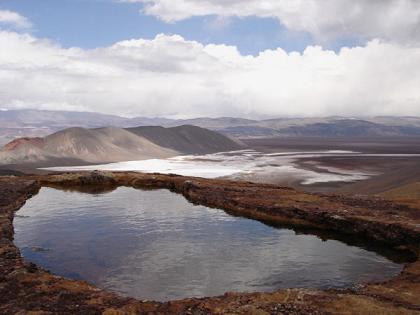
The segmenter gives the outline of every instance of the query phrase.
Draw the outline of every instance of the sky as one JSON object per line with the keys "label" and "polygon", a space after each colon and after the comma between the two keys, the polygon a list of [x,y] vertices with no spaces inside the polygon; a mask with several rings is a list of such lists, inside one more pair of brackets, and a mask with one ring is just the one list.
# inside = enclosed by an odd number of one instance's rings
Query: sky
{"label": "sky", "polygon": [[93,111],[128,116],[156,116],[178,118],[231,116],[249,118],[264,118],[302,116],[368,116],[379,115],[420,116],[420,1],[412,0],[142,0],[0,0],[0,109],[31,108],[61,110]]}

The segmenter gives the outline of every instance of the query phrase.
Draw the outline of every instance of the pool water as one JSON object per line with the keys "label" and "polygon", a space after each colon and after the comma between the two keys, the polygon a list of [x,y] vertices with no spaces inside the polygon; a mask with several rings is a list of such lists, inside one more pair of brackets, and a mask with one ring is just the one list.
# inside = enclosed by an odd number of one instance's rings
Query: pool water
{"label": "pool water", "polygon": [[164,301],[174,299],[220,295],[228,291],[273,291],[277,289],[291,287],[332,288],[349,287],[360,282],[385,280],[399,273],[404,266],[376,253],[335,240],[324,241],[313,235],[297,235],[293,230],[274,228],[257,221],[232,216],[221,210],[191,204],[182,196],[166,190],[145,191],[122,187],[111,192],[92,194],[44,188],[18,211],[14,220],[15,232],[15,243],[20,249],[24,258],[58,275],[84,280],[103,288],[136,298]]}

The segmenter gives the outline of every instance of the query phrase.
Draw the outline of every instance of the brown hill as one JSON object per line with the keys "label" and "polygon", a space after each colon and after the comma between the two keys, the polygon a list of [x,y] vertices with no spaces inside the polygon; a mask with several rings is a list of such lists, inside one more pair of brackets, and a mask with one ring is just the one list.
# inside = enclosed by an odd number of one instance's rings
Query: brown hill
{"label": "brown hill", "polygon": [[44,166],[82,164],[92,163],[96,164],[113,162],[159,158],[165,158],[185,154],[200,154],[241,149],[240,145],[227,137],[212,131],[193,126],[182,126],[173,128],[153,127],[142,127],[126,129],[112,127],[89,129],[75,127],[63,130],[42,138],[24,138],[16,139],[4,146],[0,151],[0,165],[16,165],[27,164]]}
{"label": "brown hill", "polygon": [[90,163],[102,163],[153,158],[163,158],[177,155],[180,153],[173,150],[161,147],[144,138],[123,129],[111,127],[96,129],[71,128],[60,131],[44,138],[31,141],[29,139],[19,140],[15,140],[4,147],[0,152],[0,158],[1,164],[12,164],[42,162],[42,163],[59,159],[66,159],[79,160]]}

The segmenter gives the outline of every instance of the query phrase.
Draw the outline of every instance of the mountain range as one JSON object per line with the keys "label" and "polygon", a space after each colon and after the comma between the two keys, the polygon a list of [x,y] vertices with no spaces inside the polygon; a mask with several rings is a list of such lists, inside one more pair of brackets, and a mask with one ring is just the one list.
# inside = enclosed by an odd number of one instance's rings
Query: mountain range
{"label": "mountain range", "polygon": [[118,116],[95,113],[59,111],[28,110],[2,110],[0,114],[0,146],[19,137],[42,137],[70,127],[97,128],[112,126],[123,128],[132,128],[140,126],[150,126],[173,127],[185,125],[192,125],[212,130],[236,138],[296,137],[303,136],[331,137],[384,136],[420,136],[420,117],[400,117],[386,116],[364,117],[338,117],[282,118],[262,120],[255,120],[230,117],[183,119],[151,118],[143,117],[127,118]]}
{"label": "mountain range", "polygon": [[188,154],[202,154],[241,149],[242,145],[227,137],[213,131],[194,126],[185,125],[171,128],[155,127],[139,127],[126,129],[115,127],[106,127],[91,129],[73,127],[65,129],[44,137],[31,137],[18,138],[5,145],[0,151],[0,165],[32,164],[36,166],[71,165],[93,164],[158,158],[164,158]]}

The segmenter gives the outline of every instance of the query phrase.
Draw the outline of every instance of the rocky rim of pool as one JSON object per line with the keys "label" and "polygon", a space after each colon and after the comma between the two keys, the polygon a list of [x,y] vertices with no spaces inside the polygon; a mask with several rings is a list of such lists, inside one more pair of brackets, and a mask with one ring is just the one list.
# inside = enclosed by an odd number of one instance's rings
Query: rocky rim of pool
{"label": "rocky rim of pool", "polygon": [[[192,178],[170,175],[147,174],[128,172],[111,173],[87,172],[83,173],[65,173],[52,175],[0,178],[0,314],[35,312],[39,314],[64,313],[101,314],[293,314],[420,314],[420,262],[418,258],[420,243],[420,207],[395,203],[375,197],[357,197],[334,195],[308,194],[284,187],[252,183]],[[360,284],[353,288],[340,290],[284,289],[271,293],[230,293],[217,297],[197,299],[188,299],[163,303],[137,300],[101,290],[82,281],[71,280],[53,275],[31,263],[24,261],[13,242],[13,215],[29,198],[37,193],[41,186],[71,189],[104,190],[119,186],[139,188],[164,188],[184,195],[189,201],[210,207],[222,208],[228,213],[318,234],[333,232],[353,237],[381,243],[393,248],[410,251],[415,261],[406,265],[401,274],[390,280],[380,283]]]}

